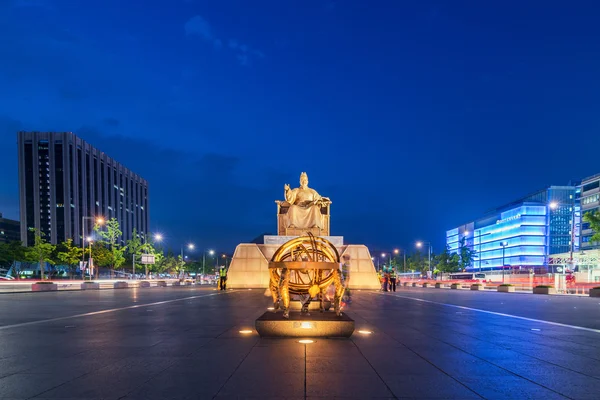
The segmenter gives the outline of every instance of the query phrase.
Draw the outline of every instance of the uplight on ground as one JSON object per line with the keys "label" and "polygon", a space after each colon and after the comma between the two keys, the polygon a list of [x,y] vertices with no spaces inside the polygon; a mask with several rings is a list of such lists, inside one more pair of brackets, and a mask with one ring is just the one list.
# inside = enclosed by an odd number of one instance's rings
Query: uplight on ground
{"label": "uplight on ground", "polygon": [[365,335],[371,335],[373,332],[374,331],[366,330],[359,330],[358,333]]}
{"label": "uplight on ground", "polygon": [[302,344],[310,344],[314,343],[314,340],[308,339],[304,339],[297,341]]}
{"label": "uplight on ground", "polygon": [[247,330],[240,330],[239,333],[244,334],[250,334],[254,331],[250,330],[246,329]]}

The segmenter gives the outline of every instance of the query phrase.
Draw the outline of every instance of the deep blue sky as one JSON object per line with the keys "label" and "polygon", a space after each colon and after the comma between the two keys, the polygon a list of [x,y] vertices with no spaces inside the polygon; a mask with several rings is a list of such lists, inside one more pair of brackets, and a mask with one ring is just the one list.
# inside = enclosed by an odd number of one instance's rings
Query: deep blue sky
{"label": "deep blue sky", "polygon": [[231,252],[236,244],[275,230],[275,199],[282,199],[284,182],[297,186],[300,171],[308,172],[311,187],[332,199],[332,232],[353,243],[364,243],[375,249],[413,248],[416,239],[433,241],[435,251],[441,250],[446,231],[488,209],[550,184],[561,184],[600,172],[599,154],[600,136],[600,5],[596,2],[564,2],[352,1],[300,0],[295,1],[105,0],[0,0],[0,211],[10,217],[18,217],[16,134],[17,130],[72,131],[148,179],[151,186],[151,222],[154,230],[162,232],[175,249],[183,241]]}

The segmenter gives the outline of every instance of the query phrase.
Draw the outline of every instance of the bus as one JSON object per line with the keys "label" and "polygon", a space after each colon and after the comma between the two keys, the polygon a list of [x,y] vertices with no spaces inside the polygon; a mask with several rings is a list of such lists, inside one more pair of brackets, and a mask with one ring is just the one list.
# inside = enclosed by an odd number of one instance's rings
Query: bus
{"label": "bus", "polygon": [[485,273],[470,273],[462,272],[460,273],[451,273],[450,276],[450,280],[460,280],[464,281],[481,282],[486,282],[486,277]]}

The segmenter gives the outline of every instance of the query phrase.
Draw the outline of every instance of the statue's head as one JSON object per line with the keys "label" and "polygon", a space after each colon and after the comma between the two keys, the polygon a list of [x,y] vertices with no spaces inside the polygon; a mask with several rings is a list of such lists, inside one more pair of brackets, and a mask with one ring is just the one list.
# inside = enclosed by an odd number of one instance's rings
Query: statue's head
{"label": "statue's head", "polygon": [[307,172],[302,172],[300,176],[300,185],[303,187],[307,187],[308,185],[308,177],[306,173]]}

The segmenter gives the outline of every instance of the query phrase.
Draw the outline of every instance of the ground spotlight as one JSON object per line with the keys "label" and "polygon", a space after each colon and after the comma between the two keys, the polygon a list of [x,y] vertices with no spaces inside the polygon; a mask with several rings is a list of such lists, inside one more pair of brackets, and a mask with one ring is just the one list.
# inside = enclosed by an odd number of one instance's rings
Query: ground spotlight
{"label": "ground spotlight", "polygon": [[302,344],[309,344],[314,343],[314,340],[308,339],[304,339],[297,341]]}

